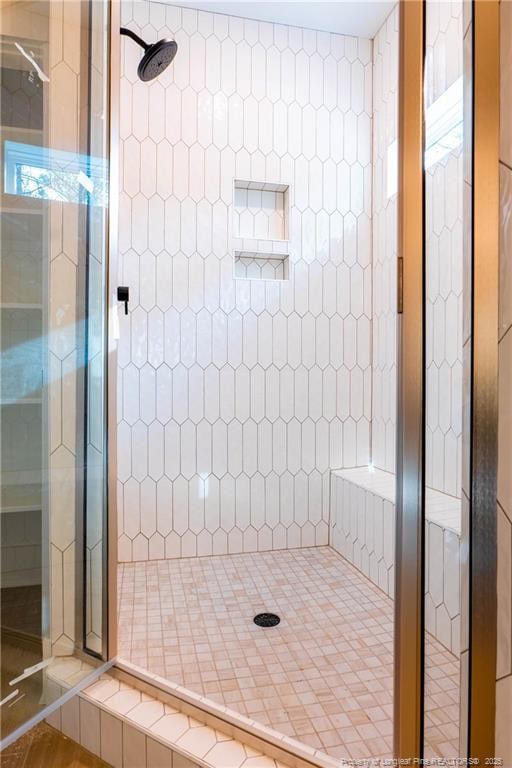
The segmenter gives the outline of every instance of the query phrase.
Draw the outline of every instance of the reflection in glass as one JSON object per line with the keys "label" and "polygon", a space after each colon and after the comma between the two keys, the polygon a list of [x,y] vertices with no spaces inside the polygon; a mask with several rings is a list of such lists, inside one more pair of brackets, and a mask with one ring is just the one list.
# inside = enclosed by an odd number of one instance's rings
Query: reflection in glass
{"label": "reflection in glass", "polygon": [[462,277],[462,206],[463,174],[462,159],[463,120],[462,67],[462,2],[447,3],[428,0],[426,7],[426,53],[424,91],[425,121],[425,191],[426,371],[425,480],[425,627],[425,758],[456,757],[459,753],[460,641],[461,613],[460,576],[462,417]]}
{"label": "reflection in glass", "polygon": [[105,158],[79,154],[16,142],[6,141],[4,145],[4,193],[57,201],[106,206],[108,202],[107,171],[107,162]]}
{"label": "reflection in glass", "polygon": [[[107,79],[108,31],[107,4],[63,0],[3,4],[0,44],[1,125],[0,312],[1,539],[0,600],[1,605],[0,694],[1,737],[8,735],[93,671],[91,665],[77,658],[74,651],[83,648],[103,654],[103,534],[106,502],[105,479],[105,348],[106,214],[108,183],[107,148]],[[94,31],[94,46],[103,50],[92,69],[89,45]],[[63,25],[76,44],[62,48]],[[87,585],[81,576],[87,567]]]}

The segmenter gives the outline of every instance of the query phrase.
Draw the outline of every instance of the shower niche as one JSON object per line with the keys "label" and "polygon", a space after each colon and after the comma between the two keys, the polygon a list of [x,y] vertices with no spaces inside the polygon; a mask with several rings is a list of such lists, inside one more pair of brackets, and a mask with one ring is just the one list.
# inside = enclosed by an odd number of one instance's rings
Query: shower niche
{"label": "shower niche", "polygon": [[235,179],[233,193],[233,232],[234,278],[244,279],[289,280],[289,236],[290,186],[283,183],[252,181]]}

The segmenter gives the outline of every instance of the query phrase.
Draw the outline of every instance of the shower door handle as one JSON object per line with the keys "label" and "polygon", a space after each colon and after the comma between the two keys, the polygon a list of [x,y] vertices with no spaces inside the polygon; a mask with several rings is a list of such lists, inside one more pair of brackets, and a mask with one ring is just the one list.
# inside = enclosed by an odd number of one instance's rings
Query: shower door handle
{"label": "shower door handle", "polygon": [[129,290],[129,287],[125,286],[118,286],[117,291],[117,300],[124,303],[124,311],[125,315],[128,315]]}

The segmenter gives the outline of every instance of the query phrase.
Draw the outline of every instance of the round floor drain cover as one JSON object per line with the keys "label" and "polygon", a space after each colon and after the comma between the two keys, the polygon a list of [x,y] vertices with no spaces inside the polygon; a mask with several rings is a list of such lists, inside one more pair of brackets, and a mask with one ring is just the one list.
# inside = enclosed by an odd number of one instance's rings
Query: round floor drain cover
{"label": "round floor drain cover", "polygon": [[271,613],[260,613],[254,617],[254,623],[259,626],[264,627],[272,627],[278,625],[280,622],[280,617],[275,614]]}

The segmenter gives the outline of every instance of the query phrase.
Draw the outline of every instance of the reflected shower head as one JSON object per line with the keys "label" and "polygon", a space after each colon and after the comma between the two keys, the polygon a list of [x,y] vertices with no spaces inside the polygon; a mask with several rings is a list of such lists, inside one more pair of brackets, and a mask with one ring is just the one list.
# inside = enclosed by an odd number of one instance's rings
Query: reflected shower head
{"label": "reflected shower head", "polygon": [[140,37],[130,30],[126,28],[120,28],[120,34],[128,36],[144,49],[145,52],[138,66],[137,72],[138,76],[142,81],[147,82],[152,80],[165,70],[175,57],[177,50],[177,45],[176,41],[163,39],[152,44],[146,44]]}

